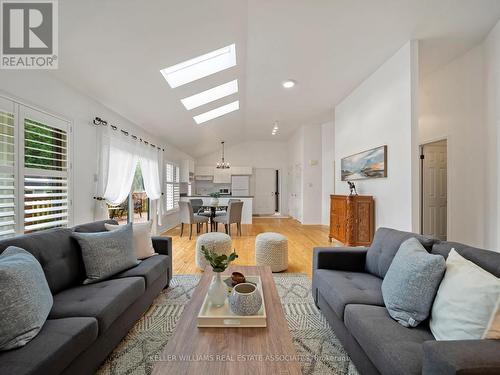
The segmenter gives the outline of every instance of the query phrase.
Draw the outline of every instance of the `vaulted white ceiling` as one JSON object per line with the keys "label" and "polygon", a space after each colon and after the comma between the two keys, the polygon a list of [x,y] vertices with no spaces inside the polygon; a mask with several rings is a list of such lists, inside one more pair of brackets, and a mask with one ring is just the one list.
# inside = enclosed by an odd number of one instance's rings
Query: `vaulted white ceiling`
{"label": "vaulted white ceiling", "polygon": [[[251,140],[286,139],[298,126],[318,123],[329,120],[334,106],[406,42],[411,39],[420,39],[421,74],[426,74],[463,53],[481,40],[500,17],[500,1],[496,0],[261,0],[84,0],[66,0],[59,2],[60,22],[60,69],[52,74],[81,90],[147,130],[161,137],[192,155],[198,156],[217,149],[222,138],[230,144]],[[160,73],[161,69],[225,46],[236,43],[237,66],[172,90]],[[181,104],[180,99],[235,79],[239,82],[239,93],[189,111]],[[235,100],[236,96],[240,101],[240,110],[200,125],[195,124],[193,116]],[[285,90],[280,83],[287,78],[297,80],[296,88]],[[274,121],[279,121],[280,133],[272,139],[271,133]]]}

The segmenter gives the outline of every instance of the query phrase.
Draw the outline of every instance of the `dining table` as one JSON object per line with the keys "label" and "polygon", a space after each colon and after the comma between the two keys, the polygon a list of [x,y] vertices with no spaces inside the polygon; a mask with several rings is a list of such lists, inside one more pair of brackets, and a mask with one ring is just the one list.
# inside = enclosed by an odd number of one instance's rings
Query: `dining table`
{"label": "dining table", "polygon": [[204,209],[209,209],[210,211],[210,231],[212,232],[214,229],[214,223],[215,225],[214,219],[216,216],[217,210],[222,211],[227,211],[228,205],[226,204],[206,204],[202,205],[203,210]]}

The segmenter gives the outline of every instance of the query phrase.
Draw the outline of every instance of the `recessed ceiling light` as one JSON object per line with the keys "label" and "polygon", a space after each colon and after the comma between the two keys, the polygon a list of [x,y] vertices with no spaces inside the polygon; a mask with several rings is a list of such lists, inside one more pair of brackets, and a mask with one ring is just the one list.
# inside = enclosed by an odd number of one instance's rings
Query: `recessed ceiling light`
{"label": "recessed ceiling light", "polygon": [[200,124],[224,115],[237,110],[239,109],[239,102],[238,100],[233,102],[201,114],[193,117],[193,118],[197,124]]}
{"label": "recessed ceiling light", "polygon": [[293,88],[296,84],[297,83],[293,80],[284,80],[282,84],[284,88]]}
{"label": "recessed ceiling light", "polygon": [[217,86],[213,88],[191,96],[180,100],[188,111],[190,110],[219,99],[233,94],[238,92],[238,83],[236,79],[227,83]]}
{"label": "recessed ceiling light", "polygon": [[236,57],[235,44],[233,44],[228,46],[191,59],[169,67],[165,68],[160,71],[171,87],[174,88],[221,71],[236,65]]}

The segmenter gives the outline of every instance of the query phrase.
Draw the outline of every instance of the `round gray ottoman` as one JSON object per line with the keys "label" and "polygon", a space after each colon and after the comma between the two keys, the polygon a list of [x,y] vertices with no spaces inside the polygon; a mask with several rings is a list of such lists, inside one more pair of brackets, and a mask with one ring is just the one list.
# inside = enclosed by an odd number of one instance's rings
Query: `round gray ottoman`
{"label": "round gray ottoman", "polygon": [[203,234],[197,238],[196,247],[196,266],[203,270],[208,263],[204,257],[200,247],[204,246],[208,250],[212,251],[220,255],[224,254],[229,255],[233,252],[232,247],[231,237],[224,233],[214,232]]}
{"label": "round gray ottoman", "polygon": [[278,272],[286,270],[288,266],[288,242],[286,237],[278,233],[271,232],[268,232],[257,235],[255,248],[256,266],[270,266],[273,273],[274,272]]}

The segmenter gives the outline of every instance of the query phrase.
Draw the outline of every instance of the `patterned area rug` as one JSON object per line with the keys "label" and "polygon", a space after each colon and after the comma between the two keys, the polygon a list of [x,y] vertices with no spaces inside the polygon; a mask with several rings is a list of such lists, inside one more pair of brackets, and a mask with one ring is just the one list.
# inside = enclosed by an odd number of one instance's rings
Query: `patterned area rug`
{"label": "patterned area rug", "polygon": [[[291,334],[296,347],[298,356],[302,359],[301,364],[303,374],[312,375],[330,374],[347,375],[357,375],[357,371],[340,343],[329,326],[326,320],[314,304],[311,294],[311,281],[303,274],[278,274],[274,278]],[[160,353],[162,349],[167,343],[172,334],[176,324],[200,279],[200,276],[190,275],[179,275],[173,277],[169,287],[156,299],[150,309],[137,323],[108,358],[98,372],[99,375],[118,375],[131,374],[138,375],[151,374],[154,356]]]}

